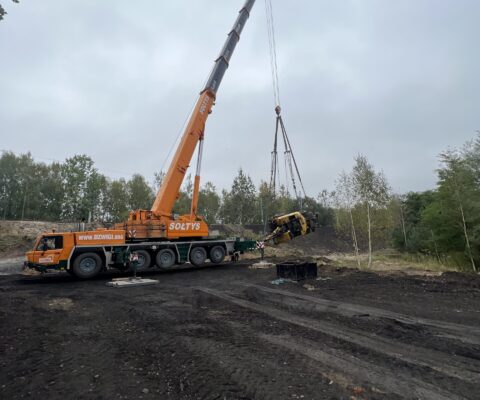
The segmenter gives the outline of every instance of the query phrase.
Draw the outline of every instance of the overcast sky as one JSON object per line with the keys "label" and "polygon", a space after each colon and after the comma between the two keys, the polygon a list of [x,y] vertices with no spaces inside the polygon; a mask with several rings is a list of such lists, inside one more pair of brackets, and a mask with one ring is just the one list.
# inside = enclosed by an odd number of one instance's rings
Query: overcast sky
{"label": "overcast sky", "polygon": [[[396,192],[430,189],[436,184],[437,154],[446,148],[459,146],[480,130],[480,2],[476,0],[274,0],[280,87],[284,119],[308,194],[314,195],[324,188],[333,189],[338,172],[351,169],[356,154],[365,154],[378,170],[382,168]],[[244,0],[177,0],[173,1],[79,0],[21,1],[18,5],[6,0],[0,1],[8,13],[0,24],[0,149],[21,153],[29,151],[38,161],[59,160],[81,153],[91,155],[100,171],[113,178],[127,177],[138,171],[151,181],[154,171],[160,171]],[[240,166],[257,182],[268,180],[275,119],[269,59],[264,0],[257,1],[219,91],[214,112],[207,121],[202,179],[222,188],[229,187]]]}

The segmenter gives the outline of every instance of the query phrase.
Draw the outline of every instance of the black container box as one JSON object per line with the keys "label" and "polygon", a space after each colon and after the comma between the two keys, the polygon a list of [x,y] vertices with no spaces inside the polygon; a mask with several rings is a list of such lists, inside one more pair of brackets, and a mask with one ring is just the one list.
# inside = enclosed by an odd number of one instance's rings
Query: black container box
{"label": "black container box", "polygon": [[288,279],[297,281],[299,280],[312,279],[317,277],[317,266],[315,262],[285,262],[283,263],[276,264],[277,274],[278,278]]}

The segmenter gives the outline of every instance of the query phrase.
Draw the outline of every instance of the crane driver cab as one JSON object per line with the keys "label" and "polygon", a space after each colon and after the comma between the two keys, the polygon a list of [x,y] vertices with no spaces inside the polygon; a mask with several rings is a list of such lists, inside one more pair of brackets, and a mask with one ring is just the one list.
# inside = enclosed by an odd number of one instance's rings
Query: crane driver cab
{"label": "crane driver cab", "polygon": [[57,236],[45,236],[41,238],[37,247],[37,250],[40,251],[44,252],[50,250],[58,250],[63,248],[63,236],[59,235]]}

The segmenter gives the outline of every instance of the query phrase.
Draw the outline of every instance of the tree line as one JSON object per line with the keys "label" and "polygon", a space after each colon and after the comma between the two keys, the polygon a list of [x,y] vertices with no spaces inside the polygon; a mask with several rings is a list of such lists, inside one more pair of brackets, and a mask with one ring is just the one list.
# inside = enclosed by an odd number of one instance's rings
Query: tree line
{"label": "tree line", "polygon": [[448,150],[440,154],[440,165],[437,171],[438,180],[436,189],[419,193],[411,192],[399,198],[401,223],[396,226],[393,232],[393,243],[397,248],[413,253],[419,253],[430,254],[441,263],[452,261],[459,265],[468,265],[471,270],[477,272],[480,261],[480,133],[476,139],[467,142],[461,148]]}
{"label": "tree line", "polygon": [[[11,152],[4,152],[0,158],[0,218],[11,220],[77,221],[86,220],[110,223],[122,221],[126,219],[130,210],[150,209],[164,176],[162,172],[154,174],[154,179],[150,184],[141,174],[135,174],[129,179],[111,179],[99,172],[91,158],[86,155],[77,155],[62,162],[44,163],[35,161],[30,154],[15,155]],[[220,191],[210,182],[206,182],[200,189],[198,206],[199,213],[204,216],[208,223],[223,223],[243,225],[254,224],[265,224],[269,216],[280,213],[290,212],[299,209],[299,200],[293,198],[283,186],[278,195],[274,196],[270,193],[269,186],[263,181],[257,189],[250,177],[241,168],[229,189]],[[189,214],[193,190],[192,176],[187,175],[174,208],[174,214]],[[313,198],[302,199],[303,208],[322,217],[326,224],[331,217],[329,211]]]}
{"label": "tree line", "polygon": [[337,231],[342,233],[351,240],[353,250],[360,266],[359,252],[368,251],[368,265],[372,262],[372,246],[381,247],[391,246],[403,252],[424,255],[435,259],[442,264],[448,263],[477,272],[480,261],[480,134],[474,139],[467,142],[461,148],[448,150],[439,155],[440,164],[437,173],[438,179],[435,189],[419,192],[409,192],[405,194],[393,194],[384,174],[375,170],[365,157],[360,155],[356,157],[353,169],[348,172],[342,172],[338,177],[335,191],[329,193],[328,197],[335,216],[334,224]]}
{"label": "tree line", "polygon": [[[439,155],[438,179],[436,188],[422,192],[394,194],[385,175],[374,167],[364,155],[357,155],[352,170],[339,173],[334,191],[323,190],[315,197],[295,199],[284,185],[274,194],[267,182],[260,182],[257,188],[249,176],[241,168],[234,178],[230,188],[219,191],[211,182],[206,182],[200,189],[198,211],[210,223],[222,223],[242,225],[259,224],[266,226],[268,219],[274,215],[298,210],[308,211],[318,216],[319,225],[333,227],[339,236],[350,241],[359,266],[361,262],[360,253],[368,253],[368,264],[372,263],[372,251],[379,248],[393,247],[403,252],[431,257],[442,263],[452,263],[476,271],[480,262],[480,135],[459,148],[446,151]],[[130,210],[150,208],[164,175],[156,172],[151,183],[138,173],[127,179],[111,179],[99,172],[91,158],[85,155],[77,155],[62,162],[47,164],[35,161],[30,154],[17,155],[5,151],[0,158],[0,218],[14,220],[79,221],[83,219],[111,223],[125,220]],[[187,175],[174,209],[175,214],[189,214],[193,188],[191,176]]]}

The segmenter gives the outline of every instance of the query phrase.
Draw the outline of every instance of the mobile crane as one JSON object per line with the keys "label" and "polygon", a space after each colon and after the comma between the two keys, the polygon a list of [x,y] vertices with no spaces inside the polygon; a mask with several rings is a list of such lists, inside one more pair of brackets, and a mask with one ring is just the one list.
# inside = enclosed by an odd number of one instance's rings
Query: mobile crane
{"label": "mobile crane", "polygon": [[[114,229],[102,229],[83,232],[58,232],[44,233],[38,237],[33,250],[26,253],[25,268],[32,268],[42,272],[50,270],[65,270],[82,279],[92,278],[105,269],[113,268],[124,270],[129,268],[129,256],[134,252],[138,269],[156,265],[161,268],[170,268],[177,264],[188,262],[197,266],[202,264],[208,259],[213,263],[221,263],[227,255],[234,258],[245,251],[255,249],[256,241],[237,238],[221,239],[210,237],[207,222],[197,213],[204,134],[206,121],[213,108],[217,92],[253,6],[256,0],[246,0],[215,63],[205,86],[201,92],[191,115],[178,147],[152,206],[150,210],[135,210],[130,213],[127,221],[115,225]],[[173,207],[179,195],[181,185],[198,144],[197,165],[190,213],[176,217],[173,213]],[[276,235],[275,240],[284,241],[297,235],[286,235],[287,229],[282,229],[283,236]],[[278,225],[282,225],[284,221],[278,218]],[[292,218],[288,218],[288,223],[292,226]]]}

